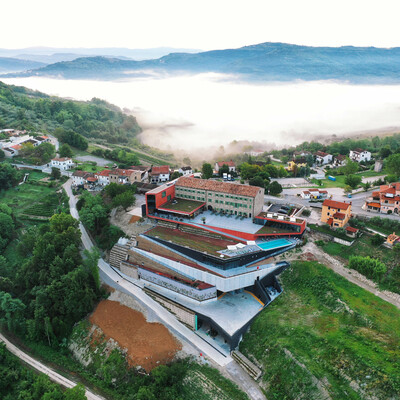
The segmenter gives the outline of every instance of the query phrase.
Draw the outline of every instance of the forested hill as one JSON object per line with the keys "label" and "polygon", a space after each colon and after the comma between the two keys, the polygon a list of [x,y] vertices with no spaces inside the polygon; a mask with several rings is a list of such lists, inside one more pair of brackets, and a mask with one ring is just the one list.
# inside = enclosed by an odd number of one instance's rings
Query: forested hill
{"label": "forested hill", "polygon": [[400,48],[394,48],[354,47],[350,46],[340,47],[314,47],[293,45],[281,43],[264,43],[235,49],[219,50],[195,53],[173,53],[157,59],[140,61],[122,60],[116,58],[96,57],[79,58],[73,61],[56,63],[37,69],[17,74],[9,74],[9,76],[53,76],[58,78],[87,79],[111,79],[123,77],[136,76],[140,73],[144,74],[149,70],[165,73],[172,73],[183,72],[188,73],[211,72],[234,74],[239,75],[242,79],[266,81],[320,80],[332,79],[360,83],[387,83],[400,82]]}
{"label": "forested hill", "polygon": [[56,97],[51,97],[45,94],[22,87],[4,84],[0,80],[0,128],[11,128],[52,133],[55,129],[60,128],[78,133],[88,138],[102,139],[109,143],[127,143],[138,134],[141,130],[135,118],[125,114],[117,107],[102,100],[95,98],[87,102],[72,101]]}

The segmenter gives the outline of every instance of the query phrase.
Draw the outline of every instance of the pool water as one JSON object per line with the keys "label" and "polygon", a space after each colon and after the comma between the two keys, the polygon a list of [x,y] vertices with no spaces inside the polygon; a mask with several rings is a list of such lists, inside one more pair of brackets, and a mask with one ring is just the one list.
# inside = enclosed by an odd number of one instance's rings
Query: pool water
{"label": "pool water", "polygon": [[256,244],[263,250],[268,250],[275,249],[288,246],[293,244],[292,242],[285,239],[275,239],[277,240],[273,240],[266,242]]}

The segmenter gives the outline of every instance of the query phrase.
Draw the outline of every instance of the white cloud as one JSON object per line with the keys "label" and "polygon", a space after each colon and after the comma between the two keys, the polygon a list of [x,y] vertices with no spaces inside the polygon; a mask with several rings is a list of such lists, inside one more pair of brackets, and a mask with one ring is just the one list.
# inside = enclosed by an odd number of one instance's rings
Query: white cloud
{"label": "white cloud", "polygon": [[178,0],[83,0],[56,1],[52,0],[22,0],[4,2],[1,7],[2,21],[2,32],[0,36],[0,47],[13,48],[32,46],[77,47],[118,47],[143,48],[165,46],[208,49],[234,47],[268,41],[277,41],[313,45],[373,45],[383,47],[399,46],[398,21],[400,6],[397,0],[337,0],[333,1],[311,0],[204,0],[200,1]]}

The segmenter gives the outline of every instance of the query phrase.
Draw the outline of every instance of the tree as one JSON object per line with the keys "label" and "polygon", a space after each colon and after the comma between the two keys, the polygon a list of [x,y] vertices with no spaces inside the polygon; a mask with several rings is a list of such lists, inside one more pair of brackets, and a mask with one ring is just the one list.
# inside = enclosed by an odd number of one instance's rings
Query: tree
{"label": "tree", "polygon": [[21,178],[22,173],[8,163],[0,163],[0,190],[1,190],[7,189],[17,184],[18,182]]}
{"label": "tree", "polygon": [[133,205],[134,205],[136,200],[134,195],[131,192],[127,191],[126,192],[119,194],[113,199],[112,204],[114,208],[119,206],[123,207],[125,211],[129,207]]}
{"label": "tree", "polygon": [[184,175],[178,171],[174,171],[171,175],[170,181],[171,179],[171,181],[177,179],[181,176]]}
{"label": "tree", "polygon": [[270,194],[275,196],[281,193],[283,189],[282,190],[282,186],[276,181],[273,181],[269,186],[269,192]]}
{"label": "tree", "polygon": [[218,175],[222,177],[224,173],[227,174],[229,173],[229,166],[225,164],[223,164],[223,165],[220,169],[219,167]]}
{"label": "tree", "polygon": [[389,173],[395,176],[396,176],[397,180],[400,176],[400,153],[396,153],[398,154],[393,154],[387,158],[386,163],[386,168]]}
{"label": "tree", "polygon": [[371,188],[371,184],[370,182],[366,182],[364,185],[364,191],[366,192]]}
{"label": "tree", "polygon": [[61,172],[59,168],[53,167],[52,168],[51,175],[51,179],[60,179],[61,177]]}
{"label": "tree", "polygon": [[339,168],[339,171],[345,175],[351,175],[357,172],[359,168],[359,167],[358,163],[351,160],[347,157],[346,160],[346,164],[343,166]]}
{"label": "tree", "polygon": [[374,234],[376,235],[372,236],[370,240],[372,245],[376,246],[379,246],[383,244],[385,240],[384,237],[378,234]]}
{"label": "tree", "polygon": [[202,167],[202,178],[204,179],[208,179],[212,177],[213,175],[213,170],[211,164],[207,163],[204,163]]}
{"label": "tree", "polygon": [[265,182],[263,178],[261,176],[257,175],[249,180],[249,184],[252,186],[256,186],[260,187],[265,188]]}
{"label": "tree", "polygon": [[73,152],[70,146],[66,143],[62,145],[61,145],[58,152],[59,152],[60,157],[66,157],[70,158],[73,156]]}
{"label": "tree", "polygon": [[353,189],[354,189],[361,183],[362,179],[360,176],[356,175],[347,175],[345,179],[345,183]]}

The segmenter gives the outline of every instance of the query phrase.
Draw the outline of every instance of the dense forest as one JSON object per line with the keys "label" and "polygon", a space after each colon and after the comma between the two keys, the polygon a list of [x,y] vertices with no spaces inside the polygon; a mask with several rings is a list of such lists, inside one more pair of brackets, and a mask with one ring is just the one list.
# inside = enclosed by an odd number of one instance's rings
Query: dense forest
{"label": "dense forest", "polygon": [[22,87],[7,85],[0,81],[0,129],[7,128],[23,129],[35,132],[39,131],[52,133],[58,128],[65,131],[74,132],[88,138],[102,139],[109,143],[126,143],[140,132],[140,128],[135,118],[125,114],[117,107],[102,100],[95,98],[87,102],[71,101],[56,97],[52,97],[45,94]]}

